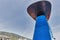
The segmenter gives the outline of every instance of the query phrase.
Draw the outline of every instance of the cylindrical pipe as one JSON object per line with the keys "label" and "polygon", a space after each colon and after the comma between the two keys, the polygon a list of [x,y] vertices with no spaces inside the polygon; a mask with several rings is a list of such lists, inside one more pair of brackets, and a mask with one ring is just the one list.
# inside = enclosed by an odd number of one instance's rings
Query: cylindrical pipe
{"label": "cylindrical pipe", "polygon": [[50,32],[49,31],[49,27],[46,17],[43,15],[41,15],[37,17],[36,20],[35,30],[34,33],[33,40],[51,40]]}

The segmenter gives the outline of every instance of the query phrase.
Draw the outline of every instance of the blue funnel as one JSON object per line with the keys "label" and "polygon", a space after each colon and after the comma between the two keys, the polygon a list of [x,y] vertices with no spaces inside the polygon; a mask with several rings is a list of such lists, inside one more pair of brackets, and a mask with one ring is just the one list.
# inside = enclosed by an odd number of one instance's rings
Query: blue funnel
{"label": "blue funnel", "polygon": [[43,15],[39,16],[36,18],[36,20],[35,30],[34,33],[33,40],[51,40],[50,32],[49,31],[49,27],[46,17]]}

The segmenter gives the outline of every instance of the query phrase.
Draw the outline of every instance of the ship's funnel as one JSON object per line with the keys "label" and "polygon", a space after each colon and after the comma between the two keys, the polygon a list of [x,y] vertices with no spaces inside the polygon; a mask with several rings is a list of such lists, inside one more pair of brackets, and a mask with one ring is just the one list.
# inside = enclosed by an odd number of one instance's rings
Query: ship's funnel
{"label": "ship's funnel", "polygon": [[28,14],[34,19],[36,20],[36,17],[41,15],[45,15],[47,19],[49,19],[51,12],[51,3],[48,1],[38,1],[38,2],[31,4],[27,9]]}

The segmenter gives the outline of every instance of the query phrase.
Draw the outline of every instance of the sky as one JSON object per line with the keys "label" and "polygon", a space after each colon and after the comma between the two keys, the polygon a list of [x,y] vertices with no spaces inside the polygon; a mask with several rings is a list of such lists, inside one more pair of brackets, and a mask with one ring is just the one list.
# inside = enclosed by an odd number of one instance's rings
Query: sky
{"label": "sky", "polygon": [[[0,31],[2,31],[14,33],[22,36],[27,37],[32,39],[33,37],[34,32],[35,24],[36,21],[31,18],[28,14],[27,11],[27,7],[31,4],[35,2],[40,1],[41,0],[28,0],[30,1],[26,0],[0,0]],[[50,18],[48,22],[50,27],[51,27],[53,34],[56,39],[57,40],[59,40],[60,38],[59,39],[60,35],[60,17],[59,19],[60,15],[60,3],[59,5],[60,0],[47,0],[51,2],[52,6],[51,14]]]}

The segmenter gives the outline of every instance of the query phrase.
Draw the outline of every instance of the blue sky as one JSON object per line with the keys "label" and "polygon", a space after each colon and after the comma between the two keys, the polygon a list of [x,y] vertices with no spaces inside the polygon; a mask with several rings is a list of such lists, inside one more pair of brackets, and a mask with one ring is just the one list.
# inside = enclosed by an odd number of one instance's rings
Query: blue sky
{"label": "blue sky", "polygon": [[[26,0],[0,0],[0,31],[3,31],[15,33],[26,37],[31,38],[33,37],[34,28],[35,24],[35,21],[27,14],[27,10],[26,12],[28,6],[33,3],[37,1],[40,1],[38,0],[28,0],[30,1]],[[49,24],[52,30],[54,35],[57,39],[58,40],[60,39],[59,37],[60,37],[59,33],[60,34],[59,30],[60,32],[60,17],[59,19],[60,15],[60,3],[59,5],[60,0],[48,0],[52,3],[52,7],[51,16],[48,22],[49,22]]]}

